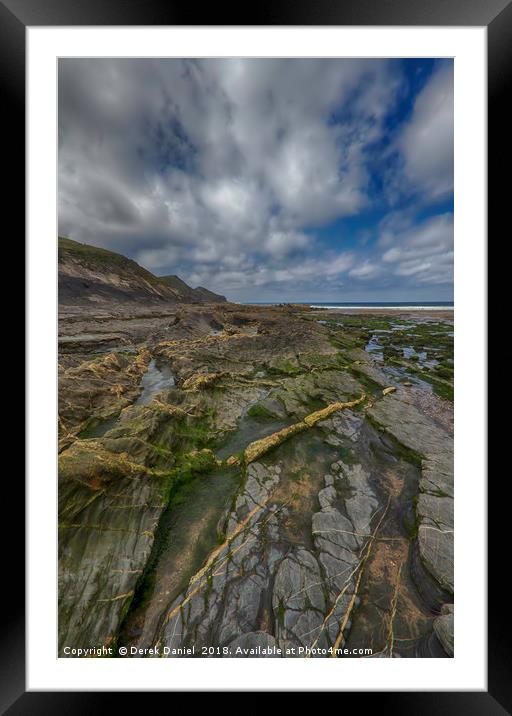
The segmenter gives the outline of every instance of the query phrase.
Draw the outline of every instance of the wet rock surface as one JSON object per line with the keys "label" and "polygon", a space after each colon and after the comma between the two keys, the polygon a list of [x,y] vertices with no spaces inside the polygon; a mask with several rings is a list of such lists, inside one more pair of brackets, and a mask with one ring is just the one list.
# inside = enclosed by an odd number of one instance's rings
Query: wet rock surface
{"label": "wet rock surface", "polygon": [[445,652],[452,657],[454,654],[454,614],[453,605],[445,605],[440,616],[435,619],[433,625],[434,631],[440,642]]}
{"label": "wet rock surface", "polygon": [[420,492],[416,508],[419,553],[421,562],[434,578],[442,589],[453,594],[453,439],[447,431],[437,427],[408,400],[407,396],[400,394],[388,396],[369,410],[369,415],[402,445],[422,459],[422,473],[419,485]]}
{"label": "wet rock surface", "polygon": [[239,658],[453,656],[453,614],[445,604],[453,604],[453,439],[446,419],[452,406],[416,381],[383,360],[375,360],[364,349],[368,335],[358,327],[319,324],[312,313],[292,307],[248,307],[226,305],[130,307],[111,313],[105,308],[78,312],[69,306],[60,315],[60,340],[59,647],[97,644],[169,647],[173,655],[218,656]]}

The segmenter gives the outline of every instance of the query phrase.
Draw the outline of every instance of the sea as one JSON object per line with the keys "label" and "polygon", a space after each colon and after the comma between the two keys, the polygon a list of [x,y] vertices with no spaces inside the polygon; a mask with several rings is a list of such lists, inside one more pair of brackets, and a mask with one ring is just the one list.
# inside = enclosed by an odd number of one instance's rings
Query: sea
{"label": "sea", "polygon": [[[379,302],[375,301],[371,302],[304,302],[290,301],[295,305],[302,305],[314,308],[331,309],[339,309],[343,308],[356,309],[376,309],[383,308],[393,310],[453,310],[454,306],[454,302],[445,301],[437,302],[433,301],[413,302]],[[265,305],[269,306],[282,304],[283,302],[253,302],[244,303],[243,305]]]}

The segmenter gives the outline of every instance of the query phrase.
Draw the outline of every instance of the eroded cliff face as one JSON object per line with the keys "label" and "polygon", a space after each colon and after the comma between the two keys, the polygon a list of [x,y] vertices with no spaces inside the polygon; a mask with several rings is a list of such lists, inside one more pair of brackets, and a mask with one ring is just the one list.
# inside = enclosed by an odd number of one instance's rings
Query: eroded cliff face
{"label": "eroded cliff face", "polygon": [[201,287],[194,289],[176,276],[156,276],[135,262],[120,254],[101,248],[86,244],[82,244],[64,237],[59,237],[58,255],[59,301],[63,305],[100,306],[111,306],[116,303],[137,303],[151,305],[181,302],[192,303],[212,303],[225,302],[226,298]]}
{"label": "eroded cliff face", "polygon": [[[433,391],[441,378],[413,360],[372,356],[367,348],[376,328],[374,316],[336,321],[291,307],[261,308],[226,305],[222,307],[185,306],[82,314],[69,310],[61,313],[60,374],[60,578],[59,647],[122,646],[145,655],[344,657],[404,657],[453,655],[453,446],[450,404]],[[434,345],[436,333],[442,334],[443,361],[450,349],[445,325],[412,322],[403,333],[419,331]]]}

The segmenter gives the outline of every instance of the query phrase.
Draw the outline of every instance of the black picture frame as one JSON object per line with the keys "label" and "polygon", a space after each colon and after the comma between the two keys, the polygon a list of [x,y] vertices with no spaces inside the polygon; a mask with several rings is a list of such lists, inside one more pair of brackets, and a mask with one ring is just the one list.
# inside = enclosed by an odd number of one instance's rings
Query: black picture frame
{"label": "black picture frame", "polygon": [[[5,145],[11,156],[8,175],[9,185],[7,202],[20,247],[25,210],[25,31],[28,26],[125,25],[366,25],[488,26],[488,108],[489,229],[508,226],[505,215],[509,182],[500,181],[500,169],[510,155],[508,98],[506,90],[512,67],[512,1],[507,0],[318,0],[309,3],[304,0],[265,0],[247,9],[215,3],[200,8],[190,3],[159,0],[0,0],[0,76]],[[24,485],[19,470],[10,483],[9,505],[17,505],[16,537],[5,543],[3,569],[6,585],[4,592],[9,606],[1,611],[0,654],[1,676],[0,712],[13,716],[31,714],[92,714],[119,707],[119,693],[25,692],[24,544],[20,518],[24,501]],[[502,580],[504,562],[490,577],[491,592],[488,631],[488,692],[366,692],[379,711],[408,714],[485,714],[489,716],[512,713],[512,693],[510,673],[510,631],[507,621],[508,596]],[[501,484],[495,494],[491,494],[489,505],[493,525],[507,525],[506,512],[509,503],[504,496],[505,486]],[[506,534],[494,528],[489,536],[489,555],[499,554]],[[351,693],[342,693],[342,708],[362,708]],[[140,696],[130,693],[131,708]]]}

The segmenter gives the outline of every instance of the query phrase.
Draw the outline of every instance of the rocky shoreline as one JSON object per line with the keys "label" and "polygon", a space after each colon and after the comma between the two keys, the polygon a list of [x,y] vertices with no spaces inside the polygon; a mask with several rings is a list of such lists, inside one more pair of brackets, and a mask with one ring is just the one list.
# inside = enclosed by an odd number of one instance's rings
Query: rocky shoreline
{"label": "rocky shoreline", "polygon": [[180,304],[89,308],[61,306],[59,324],[59,649],[103,646],[154,651],[154,655],[243,656],[383,657],[453,657],[453,325],[450,313],[363,311],[320,312],[292,306],[244,306],[228,304]]}

